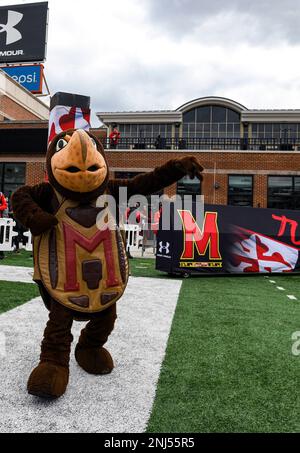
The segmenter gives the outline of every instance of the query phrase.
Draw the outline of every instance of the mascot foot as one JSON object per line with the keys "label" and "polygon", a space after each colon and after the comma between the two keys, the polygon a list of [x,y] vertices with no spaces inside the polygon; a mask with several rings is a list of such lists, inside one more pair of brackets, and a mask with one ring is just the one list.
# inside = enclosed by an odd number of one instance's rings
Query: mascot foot
{"label": "mascot foot", "polygon": [[94,348],[88,348],[77,344],[75,351],[75,357],[78,364],[88,373],[97,375],[108,374],[113,370],[114,366],[113,360],[110,354],[106,349],[102,347]]}
{"label": "mascot foot", "polygon": [[28,381],[27,388],[29,394],[44,398],[58,398],[64,394],[68,383],[69,375],[69,369],[60,365],[54,363],[48,362],[41,362],[32,372],[30,376]]}

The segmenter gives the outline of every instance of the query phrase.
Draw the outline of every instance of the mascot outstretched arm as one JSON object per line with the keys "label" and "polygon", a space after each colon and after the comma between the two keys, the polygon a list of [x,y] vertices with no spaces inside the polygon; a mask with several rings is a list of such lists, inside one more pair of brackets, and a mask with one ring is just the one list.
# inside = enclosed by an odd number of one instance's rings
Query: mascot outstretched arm
{"label": "mascot outstretched arm", "polygon": [[108,166],[102,145],[93,135],[83,130],[67,130],[58,135],[52,140],[47,153],[46,160],[49,183],[44,183],[31,187],[25,186],[17,190],[12,197],[12,204],[15,217],[26,227],[30,229],[34,238],[34,279],[37,283],[46,306],[49,310],[49,318],[41,345],[40,361],[29,377],[27,388],[30,394],[46,398],[56,398],[64,394],[68,383],[70,347],[73,339],[71,331],[73,320],[88,321],[81,334],[75,349],[75,357],[78,363],[86,372],[97,375],[110,373],[114,366],[110,353],[103,347],[113,329],[116,316],[116,303],[125,290],[128,278],[128,262],[121,234],[115,224],[99,230],[96,224],[102,209],[96,206],[97,198],[104,193],[113,195],[118,202],[119,186],[126,186],[129,197],[136,194],[149,195],[163,189],[187,175],[201,179],[202,168],[194,157],[187,157],[171,160],[151,172],[139,175],[132,179],[110,179]]}

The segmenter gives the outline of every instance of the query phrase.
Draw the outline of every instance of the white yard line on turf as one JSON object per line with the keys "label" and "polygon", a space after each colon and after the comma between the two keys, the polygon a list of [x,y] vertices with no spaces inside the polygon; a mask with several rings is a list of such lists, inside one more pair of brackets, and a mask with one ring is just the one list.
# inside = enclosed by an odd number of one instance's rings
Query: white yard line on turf
{"label": "white yard line on turf", "polygon": [[31,267],[20,267],[14,266],[0,265],[0,280],[3,281],[19,282],[26,283],[33,283],[32,277],[33,275],[33,268]]}
{"label": "white yard line on turf", "polygon": [[[297,297],[293,295],[287,295],[287,299],[288,298],[291,300],[297,300]],[[285,288],[278,286],[275,287],[280,291],[285,291]],[[276,281],[272,280],[267,280],[271,283],[276,283]]]}
{"label": "white yard line on turf", "polygon": [[160,370],[182,281],[131,277],[124,295],[118,303],[118,317],[114,331],[109,340],[107,346],[115,360],[115,368],[110,375],[102,376],[89,375],[76,364],[73,351],[80,331],[86,323],[74,322],[73,330],[74,338],[70,368],[70,382],[66,393],[62,398],[52,401],[43,400],[26,394],[26,381],[33,367],[38,363],[40,342],[48,315],[40,297],[24,305],[0,315],[0,334],[5,337],[6,357],[1,359],[0,376],[0,397],[1,405],[0,432],[102,432],[106,433],[121,432],[141,432],[145,430],[151,411]]}

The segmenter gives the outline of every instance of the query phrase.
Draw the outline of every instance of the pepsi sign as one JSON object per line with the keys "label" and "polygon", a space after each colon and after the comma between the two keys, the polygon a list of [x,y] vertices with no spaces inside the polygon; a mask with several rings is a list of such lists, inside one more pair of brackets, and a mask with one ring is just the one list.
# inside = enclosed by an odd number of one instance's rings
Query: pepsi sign
{"label": "pepsi sign", "polygon": [[42,93],[43,79],[43,65],[26,65],[22,66],[14,66],[2,67],[1,69],[11,77],[17,82],[25,88],[35,94],[39,94]]}

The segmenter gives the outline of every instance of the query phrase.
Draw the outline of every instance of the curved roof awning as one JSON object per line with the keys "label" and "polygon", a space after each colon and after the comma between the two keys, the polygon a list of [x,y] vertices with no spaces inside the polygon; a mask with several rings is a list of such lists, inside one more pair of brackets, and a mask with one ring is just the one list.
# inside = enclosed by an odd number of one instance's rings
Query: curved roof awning
{"label": "curved roof awning", "polygon": [[230,99],[221,97],[213,96],[205,97],[195,99],[184,104],[175,110],[183,113],[192,109],[198,107],[210,105],[216,105],[226,107],[231,109],[239,113],[241,113],[248,110],[246,107],[239,103]]}

